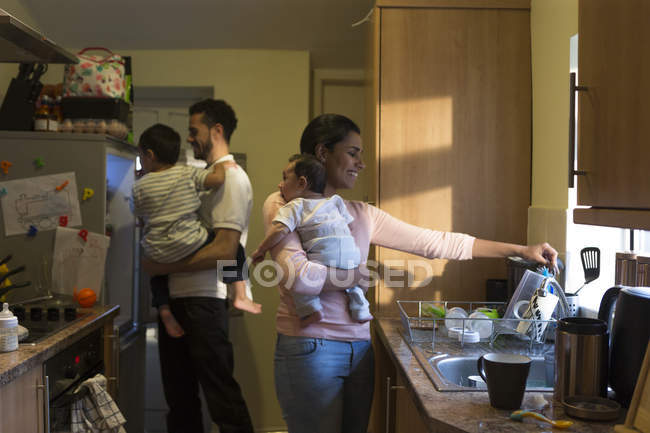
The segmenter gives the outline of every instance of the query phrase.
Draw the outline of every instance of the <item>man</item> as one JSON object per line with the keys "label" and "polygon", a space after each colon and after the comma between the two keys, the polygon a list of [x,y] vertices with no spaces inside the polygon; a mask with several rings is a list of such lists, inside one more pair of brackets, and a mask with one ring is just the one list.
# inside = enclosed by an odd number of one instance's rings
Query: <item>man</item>
{"label": "man", "polygon": [[[233,351],[228,336],[227,294],[225,285],[217,280],[216,260],[231,261],[235,259],[239,243],[245,244],[252,203],[252,189],[247,174],[239,166],[227,169],[225,185],[217,190],[209,190],[200,194],[201,206],[198,213],[202,220],[215,231],[215,240],[190,257],[172,264],[145,263],[145,269],[151,274],[169,273],[170,308],[186,334],[179,338],[171,338],[159,322],[159,349],[164,391],[169,408],[167,423],[169,433],[186,432],[203,433],[198,386],[200,384],[206,398],[212,421],[218,425],[221,433],[241,432],[252,433],[253,429],[247,407],[238,384],[233,377]],[[206,161],[208,170],[215,163],[234,159],[229,152],[229,140],[238,123],[234,111],[225,101],[208,99],[194,104],[189,111],[190,117],[188,142],[192,145],[195,158]]]}

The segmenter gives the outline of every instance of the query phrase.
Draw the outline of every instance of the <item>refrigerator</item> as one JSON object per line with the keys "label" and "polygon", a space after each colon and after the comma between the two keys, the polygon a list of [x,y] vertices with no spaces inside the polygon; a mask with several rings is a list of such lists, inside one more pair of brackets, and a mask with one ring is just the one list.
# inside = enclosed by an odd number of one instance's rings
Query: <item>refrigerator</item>
{"label": "refrigerator", "polygon": [[[72,294],[72,287],[56,287],[57,271],[53,256],[56,228],[60,223],[59,205],[46,202],[52,196],[54,188],[38,186],[62,176],[71,181],[61,189],[71,198],[77,197],[79,224],[66,226],[70,229],[103,235],[110,234],[110,239],[98,302],[107,305],[120,305],[120,311],[114,323],[120,334],[120,380],[118,404],[128,420],[129,430],[138,431],[140,403],[144,398],[143,375],[131,375],[136,371],[144,371],[144,330],[142,326],[143,309],[139,263],[139,232],[129,201],[135,176],[136,147],[124,141],[102,134],[13,131],[0,131],[0,253],[0,258],[10,254],[9,269],[25,264],[25,271],[12,277],[12,282],[30,281],[31,285],[7,293],[6,300],[10,305],[47,296],[49,292]],[[6,214],[19,221],[24,227],[34,226],[36,233],[8,234],[4,219]],[[17,188],[15,180],[23,180],[20,185],[30,185],[29,193],[7,200],[9,194],[2,194],[3,188]],[[18,221],[12,220],[13,233]]]}

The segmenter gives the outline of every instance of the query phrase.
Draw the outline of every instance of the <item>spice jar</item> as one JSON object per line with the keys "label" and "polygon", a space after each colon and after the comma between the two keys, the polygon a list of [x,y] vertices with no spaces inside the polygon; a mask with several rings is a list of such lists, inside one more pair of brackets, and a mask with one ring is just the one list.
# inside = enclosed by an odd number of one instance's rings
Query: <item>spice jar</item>
{"label": "spice jar", "polygon": [[8,308],[8,303],[3,303],[3,309],[0,313],[0,352],[9,352],[18,349],[18,320]]}

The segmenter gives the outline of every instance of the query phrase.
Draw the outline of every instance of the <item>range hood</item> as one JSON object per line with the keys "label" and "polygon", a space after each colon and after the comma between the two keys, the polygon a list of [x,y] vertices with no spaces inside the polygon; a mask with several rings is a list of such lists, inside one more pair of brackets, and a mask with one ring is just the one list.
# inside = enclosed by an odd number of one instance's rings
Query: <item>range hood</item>
{"label": "range hood", "polygon": [[40,33],[20,21],[0,8],[0,62],[11,63],[76,63],[77,59],[75,55],[67,51],[50,40]]}

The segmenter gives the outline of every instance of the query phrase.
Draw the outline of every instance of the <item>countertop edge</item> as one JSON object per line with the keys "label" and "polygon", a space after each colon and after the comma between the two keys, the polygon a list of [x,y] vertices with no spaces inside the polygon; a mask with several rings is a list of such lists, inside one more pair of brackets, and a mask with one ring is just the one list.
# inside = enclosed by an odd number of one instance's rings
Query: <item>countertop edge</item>
{"label": "countertop edge", "polygon": [[28,371],[55,355],[94,330],[109,318],[116,316],[119,310],[119,306],[100,306],[89,309],[93,314],[83,318],[53,335],[33,345],[19,345],[18,350],[10,352],[0,353],[0,386],[6,385]]}

